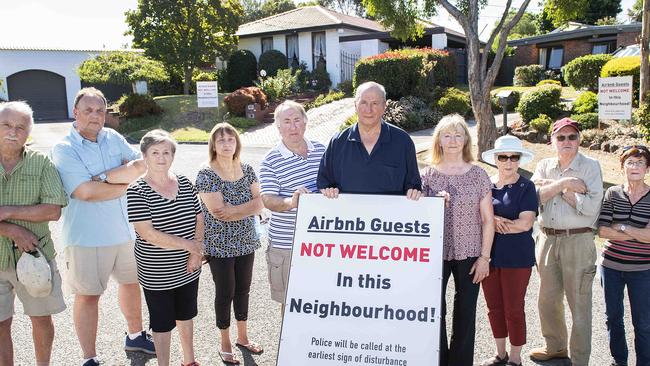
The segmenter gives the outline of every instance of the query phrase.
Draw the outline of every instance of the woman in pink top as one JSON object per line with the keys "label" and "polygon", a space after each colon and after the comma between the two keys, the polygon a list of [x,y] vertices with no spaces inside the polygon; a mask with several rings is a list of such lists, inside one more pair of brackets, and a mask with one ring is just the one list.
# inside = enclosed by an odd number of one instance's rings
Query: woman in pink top
{"label": "woman in pink top", "polygon": [[[471,163],[473,159],[471,151],[472,142],[466,123],[460,115],[455,114],[446,116],[439,122],[433,133],[432,165],[424,170],[422,177],[422,193],[427,196],[445,196],[447,200],[443,245],[443,268],[440,361],[440,366],[469,366],[473,364],[476,306],[479,290],[479,283],[489,275],[490,252],[495,230],[490,179],[484,170]],[[446,316],[445,296],[448,280],[453,273],[455,286],[453,321],[451,343],[447,344],[445,314]]]}

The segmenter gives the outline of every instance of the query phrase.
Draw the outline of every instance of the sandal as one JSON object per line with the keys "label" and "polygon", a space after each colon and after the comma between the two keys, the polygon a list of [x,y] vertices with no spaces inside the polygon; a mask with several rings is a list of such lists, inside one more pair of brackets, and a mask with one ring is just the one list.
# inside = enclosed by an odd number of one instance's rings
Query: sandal
{"label": "sandal", "polygon": [[259,345],[253,342],[249,342],[248,344],[242,344],[238,342],[234,342],[236,346],[246,348],[250,353],[255,354],[260,354],[264,352],[263,348]]}
{"label": "sandal", "polygon": [[219,355],[223,363],[233,365],[239,365],[240,361],[236,358],[234,354],[230,352],[219,351]]}
{"label": "sandal", "polygon": [[492,357],[480,363],[481,366],[506,366],[509,359],[507,352],[506,355],[502,358],[497,355],[495,355]]}

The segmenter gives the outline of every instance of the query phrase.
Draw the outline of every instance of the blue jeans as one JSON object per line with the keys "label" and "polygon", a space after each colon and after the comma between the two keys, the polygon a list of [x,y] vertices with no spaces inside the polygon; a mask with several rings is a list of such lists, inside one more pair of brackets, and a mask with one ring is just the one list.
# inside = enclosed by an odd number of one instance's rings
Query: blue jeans
{"label": "blue jeans", "polygon": [[623,318],[624,314],[624,288],[627,288],[635,336],[635,348],[637,361],[636,366],[650,366],[650,270],[624,272],[600,266],[601,282],[604,292],[610,351],[615,362],[619,365],[627,365],[628,355]]}

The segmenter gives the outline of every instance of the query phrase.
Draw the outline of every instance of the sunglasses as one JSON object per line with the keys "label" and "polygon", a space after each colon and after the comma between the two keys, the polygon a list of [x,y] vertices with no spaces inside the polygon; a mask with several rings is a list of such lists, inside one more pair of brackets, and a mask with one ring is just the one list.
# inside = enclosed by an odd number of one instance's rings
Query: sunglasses
{"label": "sunglasses", "polygon": [[574,141],[578,139],[578,135],[576,134],[572,134],[568,135],[557,135],[556,137],[557,141],[563,142],[564,141],[567,139],[570,141]]}
{"label": "sunglasses", "polygon": [[626,151],[627,151],[634,148],[639,150],[643,150],[647,152],[649,151],[647,147],[643,145],[629,145],[631,146],[626,146],[621,150]]}
{"label": "sunglasses", "polygon": [[510,160],[512,162],[517,162],[520,160],[521,156],[522,155],[509,155],[511,156],[505,155],[497,155],[497,160],[501,162],[505,162],[508,160]]}

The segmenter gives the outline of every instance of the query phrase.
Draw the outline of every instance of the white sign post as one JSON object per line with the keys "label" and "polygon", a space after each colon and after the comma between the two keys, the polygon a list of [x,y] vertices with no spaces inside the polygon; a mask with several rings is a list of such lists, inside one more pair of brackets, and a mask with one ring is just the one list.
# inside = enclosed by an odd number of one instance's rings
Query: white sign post
{"label": "white sign post", "polygon": [[600,120],[608,119],[613,120],[631,120],[633,83],[633,76],[626,76],[624,77],[617,77],[599,78],[598,100],[599,106],[598,116]]}
{"label": "white sign post", "polygon": [[423,198],[418,201],[411,201],[402,196],[356,195],[341,194],[338,199],[328,199],[319,194],[301,196],[298,210],[291,266],[277,366],[400,365],[439,365],[439,348],[444,202],[443,198]]}
{"label": "white sign post", "polygon": [[218,98],[218,88],[217,81],[200,81],[196,83],[197,96],[198,108],[211,108],[218,107],[219,103]]}

